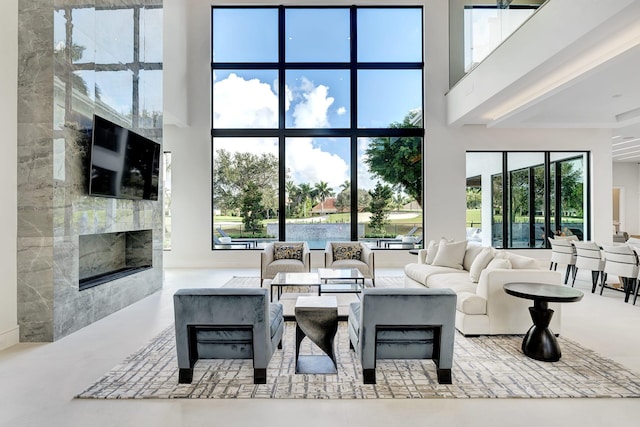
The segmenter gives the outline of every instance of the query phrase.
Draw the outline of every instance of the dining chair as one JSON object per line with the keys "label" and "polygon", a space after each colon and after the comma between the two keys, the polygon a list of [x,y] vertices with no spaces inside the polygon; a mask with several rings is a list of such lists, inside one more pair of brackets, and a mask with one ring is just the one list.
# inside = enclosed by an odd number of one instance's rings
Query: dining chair
{"label": "dining chair", "polygon": [[574,240],[570,242],[576,247],[576,254],[575,273],[573,277],[572,286],[574,286],[576,276],[579,270],[583,269],[591,271],[592,277],[592,293],[594,293],[598,283],[598,279],[601,278],[604,284],[604,273],[605,261],[600,247],[596,242],[588,241],[580,241]]}
{"label": "dining chair", "polygon": [[568,282],[569,274],[572,273],[574,279],[575,277],[575,267],[577,255],[575,246],[572,244],[572,240],[565,238],[553,238],[549,237],[548,239],[551,245],[552,252],[550,262],[550,270],[556,270],[558,264],[562,264],[566,265],[566,271],[564,281],[566,285]]}

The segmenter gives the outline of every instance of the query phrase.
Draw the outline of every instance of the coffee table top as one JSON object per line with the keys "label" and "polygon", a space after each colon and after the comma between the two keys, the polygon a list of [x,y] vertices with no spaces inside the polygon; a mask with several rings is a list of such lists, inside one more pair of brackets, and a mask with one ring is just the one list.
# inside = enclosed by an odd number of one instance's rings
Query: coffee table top
{"label": "coffee table top", "polygon": [[318,273],[321,280],[330,280],[334,279],[338,280],[343,279],[364,279],[364,277],[360,271],[356,268],[341,269],[325,268],[318,268]]}
{"label": "coffee table top", "polygon": [[566,286],[535,283],[508,283],[503,286],[506,293],[518,297],[526,299],[550,302],[576,302],[581,300],[583,296],[582,292],[576,289]]}
{"label": "coffee table top", "polygon": [[270,285],[283,286],[291,285],[306,286],[320,286],[321,282],[320,277],[318,273],[300,272],[278,272],[272,281]]}
{"label": "coffee table top", "polygon": [[337,298],[334,296],[298,296],[296,301],[295,308],[296,313],[300,311],[330,309],[337,310]]}

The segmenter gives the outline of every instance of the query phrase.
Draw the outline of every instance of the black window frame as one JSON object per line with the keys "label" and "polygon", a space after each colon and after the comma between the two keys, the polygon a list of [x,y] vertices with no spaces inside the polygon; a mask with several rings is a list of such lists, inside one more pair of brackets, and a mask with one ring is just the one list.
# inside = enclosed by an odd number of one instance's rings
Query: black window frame
{"label": "black window frame", "polygon": [[[358,192],[358,139],[381,137],[385,138],[404,137],[422,137],[422,177],[425,169],[424,155],[425,137],[424,108],[425,102],[424,77],[425,73],[424,48],[419,62],[357,62],[357,11],[365,9],[415,9],[420,11],[421,33],[424,38],[424,7],[417,5],[380,6],[342,6],[336,5],[272,6],[212,5],[211,10],[211,46],[213,47],[213,13],[215,9],[278,9],[278,62],[216,62],[213,58],[213,48],[211,54],[211,156],[211,180],[214,176],[215,151],[214,138],[255,137],[278,139],[279,175],[278,191],[279,203],[278,215],[279,221],[278,241],[286,241],[286,173],[286,138],[305,137],[350,138],[350,162],[351,206],[357,206]],[[289,70],[350,70],[350,128],[286,128],[285,105],[285,96],[279,96],[278,117],[278,129],[268,128],[215,128],[213,104],[215,95],[213,91],[214,74],[216,70],[277,70],[279,95],[285,93],[285,73]],[[357,113],[358,75],[359,70],[420,70],[422,74],[421,94],[423,118],[421,128],[357,128]],[[285,12],[289,9],[348,9],[350,13],[350,62],[285,62]],[[350,209],[350,241],[358,241],[358,209]],[[217,250],[214,240],[215,229],[214,216],[214,196],[212,187],[211,200],[211,240],[212,250]],[[422,220],[424,229],[424,205]]]}

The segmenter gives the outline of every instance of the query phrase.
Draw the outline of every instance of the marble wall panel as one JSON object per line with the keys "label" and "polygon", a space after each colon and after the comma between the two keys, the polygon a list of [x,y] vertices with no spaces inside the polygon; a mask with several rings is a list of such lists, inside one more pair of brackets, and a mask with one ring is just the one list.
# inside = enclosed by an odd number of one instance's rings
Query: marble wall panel
{"label": "marble wall panel", "polygon": [[[73,27],[65,22],[72,6],[86,10],[135,5],[161,5],[162,1],[102,0],[19,0],[18,165],[18,314],[22,341],[52,341],[71,333],[162,288],[162,203],[89,197],[86,192],[88,131],[94,111],[102,110],[118,115],[114,106],[98,99],[94,69],[75,70],[67,41]],[[134,231],[142,229],[153,230],[149,249],[155,268],[79,292],[80,264],[79,239],[80,235]],[[82,34],[89,49],[101,49],[97,41],[105,38],[96,33],[95,24],[87,23]],[[117,252],[126,253],[126,245],[122,245],[107,263],[114,264],[123,257]],[[155,130],[155,139],[161,141],[161,127]],[[135,251],[135,260],[141,261],[144,255]],[[95,57],[95,52],[88,52],[89,59]]]}
{"label": "marble wall panel", "polygon": [[53,240],[49,238],[22,238],[18,237],[17,241],[18,269],[18,305],[17,310],[21,341],[53,341],[53,267],[52,263],[53,255]]}

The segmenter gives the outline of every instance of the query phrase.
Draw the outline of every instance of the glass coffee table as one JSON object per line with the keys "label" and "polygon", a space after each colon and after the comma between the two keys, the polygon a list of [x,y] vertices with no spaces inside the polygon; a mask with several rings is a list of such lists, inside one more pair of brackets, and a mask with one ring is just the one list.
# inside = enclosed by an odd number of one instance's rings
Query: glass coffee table
{"label": "glass coffee table", "polygon": [[365,279],[361,272],[356,268],[344,269],[318,268],[318,274],[321,282],[319,294],[326,293],[349,293],[360,294],[365,287]]}
{"label": "glass coffee table", "polygon": [[284,287],[318,287],[318,295],[321,295],[321,279],[319,273],[303,272],[289,272],[291,273],[278,272],[271,282],[270,295],[271,300],[273,301],[273,289],[276,288],[277,292],[277,300],[279,300],[282,295],[282,291]]}

